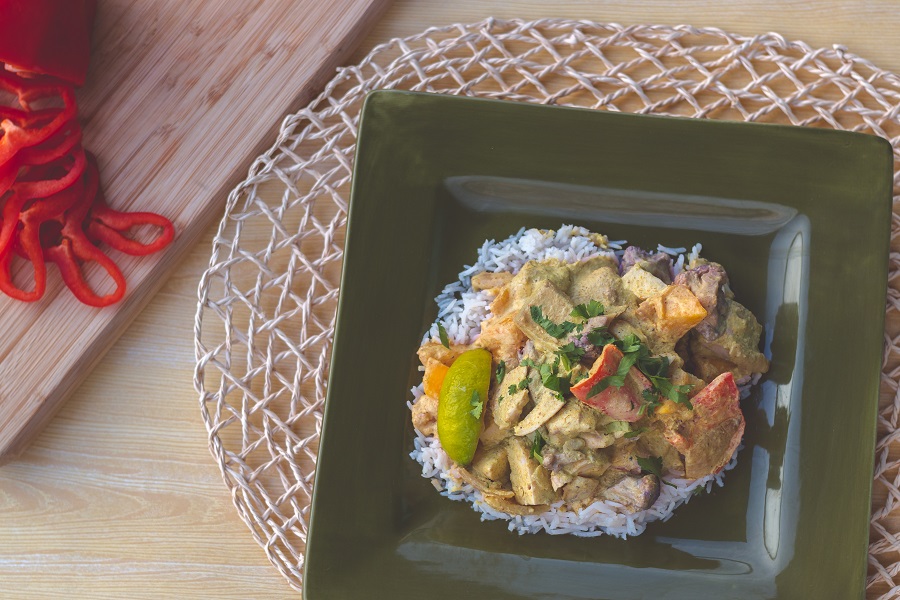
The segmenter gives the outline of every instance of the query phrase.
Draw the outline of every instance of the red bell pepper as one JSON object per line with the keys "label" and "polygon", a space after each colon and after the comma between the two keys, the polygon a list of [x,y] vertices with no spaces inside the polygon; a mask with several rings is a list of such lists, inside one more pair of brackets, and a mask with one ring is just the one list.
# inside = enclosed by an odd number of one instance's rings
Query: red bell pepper
{"label": "red bell pepper", "polygon": [[91,31],[96,9],[96,0],[0,0],[0,61],[20,71],[50,75],[77,86],[84,85],[90,57]]}
{"label": "red bell pepper", "polygon": [[[4,198],[0,228],[0,291],[16,299],[33,302],[43,296],[46,286],[46,262],[55,262],[67,286],[80,301],[91,306],[105,306],[119,301],[125,293],[125,278],[114,262],[94,242],[100,242],[131,255],[147,255],[168,246],[174,236],[174,225],[163,216],[144,212],[123,213],[107,206],[100,187],[96,161],[84,151],[73,86],[85,82],[90,50],[90,31],[96,6],[95,0],[0,0],[0,88],[16,98],[9,106],[0,105],[0,199]],[[99,296],[85,279],[82,268],[88,262],[97,262],[107,273],[116,287],[111,293]],[[12,261],[17,255],[31,262],[34,282],[30,292],[15,286],[11,273]],[[151,242],[143,243],[127,236],[130,230],[144,225],[157,226],[161,231]]]}

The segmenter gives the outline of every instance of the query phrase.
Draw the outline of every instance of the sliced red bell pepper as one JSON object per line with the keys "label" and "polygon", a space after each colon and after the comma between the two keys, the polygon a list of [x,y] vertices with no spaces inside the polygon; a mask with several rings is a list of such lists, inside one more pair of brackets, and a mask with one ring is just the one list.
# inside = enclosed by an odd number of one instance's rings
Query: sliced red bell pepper
{"label": "sliced red bell pepper", "polygon": [[0,0],[0,62],[6,63],[18,70],[54,76],[76,86],[84,85],[89,62],[91,30],[96,10],[96,0]]}
{"label": "sliced red bell pepper", "polygon": [[[4,163],[14,157],[21,149],[37,145],[47,140],[76,117],[77,109],[74,92],[70,86],[52,81],[45,78],[27,79],[15,74],[0,70],[0,88],[15,94],[24,110],[20,111],[8,106],[9,115],[0,122],[0,130],[4,134],[0,138],[0,163]],[[62,103],[62,107],[45,108],[32,110],[32,105],[50,99],[57,99]],[[15,113],[25,113],[20,116]]]}

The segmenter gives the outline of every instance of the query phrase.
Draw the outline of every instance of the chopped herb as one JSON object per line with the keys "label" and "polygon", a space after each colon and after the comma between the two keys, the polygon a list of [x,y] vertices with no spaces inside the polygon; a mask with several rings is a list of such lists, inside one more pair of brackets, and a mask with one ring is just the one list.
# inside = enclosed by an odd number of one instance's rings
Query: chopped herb
{"label": "chopped herb", "polygon": [[604,306],[595,300],[591,300],[589,303],[576,305],[571,313],[571,317],[579,317],[586,319],[598,316],[603,314],[605,310]]}
{"label": "chopped herb", "polygon": [[570,393],[571,382],[568,377],[559,375],[558,370],[558,360],[557,363],[552,365],[545,363],[540,365],[539,370],[543,386],[555,393],[559,400],[564,400],[564,396]]}
{"label": "chopped herb", "polygon": [[[651,410],[660,404],[659,396],[671,399],[675,402],[693,408],[687,395],[691,390],[691,385],[675,386],[666,376],[670,362],[667,357],[652,357],[648,348],[634,334],[630,334],[621,340],[610,341],[623,353],[623,357],[615,374],[603,378],[588,392],[589,396],[597,394],[609,387],[621,387],[624,383],[631,366],[636,366],[649,380],[655,392],[647,390],[643,392],[644,399],[650,404],[642,406],[638,414],[642,416],[647,410]],[[595,330],[589,334],[589,341],[603,341],[608,332]]]}
{"label": "chopped herb", "polygon": [[449,349],[450,347],[448,335],[446,330],[441,322],[438,322],[438,329],[440,341],[442,345]]}
{"label": "chopped herb", "polygon": [[578,363],[585,353],[584,349],[574,345],[574,343],[570,342],[556,350],[556,354],[559,358],[565,370],[571,370],[573,365]]}
{"label": "chopped herb", "polygon": [[602,347],[606,346],[608,344],[613,343],[617,340],[608,331],[606,327],[598,327],[589,332],[587,336],[589,342],[595,346]]}
{"label": "chopped herb", "polygon": [[551,336],[558,339],[563,337],[576,329],[576,324],[569,321],[565,321],[559,324],[554,323],[553,321],[545,317],[540,306],[530,306],[530,313],[533,321],[545,330]]}
{"label": "chopped herb", "polygon": [[471,398],[470,405],[473,407],[470,413],[475,419],[480,419],[483,411],[484,405],[479,393],[477,390],[473,390],[473,393]]}
{"label": "chopped herb", "polygon": [[520,362],[520,366],[521,365],[529,367],[537,368],[537,364],[530,358],[525,358]]}
{"label": "chopped herb", "polygon": [[504,379],[506,372],[507,367],[505,361],[501,360],[496,370],[496,380],[499,384]]}
{"label": "chopped herb", "polygon": [[545,444],[546,443],[539,431],[535,431],[535,435],[532,443],[531,452],[531,456],[540,463],[543,461],[541,451]]}
{"label": "chopped herb", "polygon": [[643,472],[652,474],[657,476],[661,483],[673,487],[677,487],[672,484],[662,479],[662,457],[652,457],[648,458],[638,457],[637,461]]}
{"label": "chopped herb", "polygon": [[517,392],[525,389],[528,387],[529,381],[527,377],[525,377],[517,384],[513,384],[509,386],[507,391],[508,395],[513,395]]}
{"label": "chopped herb", "polygon": [[589,376],[589,371],[578,371],[573,375],[575,376],[571,379],[571,383],[574,387],[574,385],[585,379]]}
{"label": "chopped herb", "polygon": [[647,427],[643,427],[632,431],[626,432],[623,437],[628,438],[634,438],[647,431]]}
{"label": "chopped herb", "polygon": [[646,401],[646,403],[641,405],[638,412],[638,416],[642,416],[646,413],[651,415],[661,403],[658,393],[653,389],[646,389],[642,391],[642,396]]}
{"label": "chopped herb", "polygon": [[693,497],[694,496],[698,496],[703,494],[707,492],[706,487],[701,485],[701,486],[696,487],[692,492]]}

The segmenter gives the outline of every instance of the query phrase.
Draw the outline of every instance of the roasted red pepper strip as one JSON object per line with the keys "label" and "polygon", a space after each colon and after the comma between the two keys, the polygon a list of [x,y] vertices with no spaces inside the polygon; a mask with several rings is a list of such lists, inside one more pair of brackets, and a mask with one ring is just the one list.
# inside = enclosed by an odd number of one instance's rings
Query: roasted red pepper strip
{"label": "roasted red pepper strip", "polygon": [[96,10],[96,0],[0,0],[0,61],[12,65],[18,70],[51,75],[78,86],[83,85],[86,75],[89,61],[91,28]]}

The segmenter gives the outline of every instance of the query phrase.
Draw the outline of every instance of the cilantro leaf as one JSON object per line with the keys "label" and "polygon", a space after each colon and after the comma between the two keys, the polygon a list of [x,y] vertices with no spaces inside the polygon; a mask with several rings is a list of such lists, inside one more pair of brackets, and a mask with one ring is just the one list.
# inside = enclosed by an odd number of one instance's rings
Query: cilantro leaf
{"label": "cilantro leaf", "polygon": [[621,340],[617,340],[613,342],[623,354],[627,354],[636,352],[640,352],[642,348],[647,349],[643,345],[638,337],[634,334],[629,334]]}
{"label": "cilantro leaf", "polygon": [[674,487],[676,486],[662,479],[662,457],[652,457],[648,458],[638,457],[637,461],[643,472],[649,473],[657,476],[661,483]]}
{"label": "cilantro leaf", "polygon": [[496,375],[496,380],[499,384],[504,378],[506,373],[507,367],[505,361],[501,360],[497,367],[495,375]]}
{"label": "cilantro leaf", "polygon": [[531,457],[541,463],[543,459],[541,452],[546,443],[539,431],[535,431],[535,435],[532,442],[531,453]]}
{"label": "cilantro leaf", "polygon": [[517,384],[513,384],[509,386],[507,390],[507,394],[511,396],[517,392],[523,390],[527,388],[529,383],[529,378],[525,377]]}
{"label": "cilantro leaf", "polygon": [[482,401],[478,390],[474,390],[469,404],[473,407],[471,411],[469,411],[472,416],[477,419],[480,419],[483,411],[484,405],[483,401]]}
{"label": "cilantro leaf", "polygon": [[605,310],[604,306],[595,300],[591,300],[589,303],[576,305],[571,313],[571,317],[579,317],[586,319],[598,316],[603,314]]}
{"label": "cilantro leaf", "polygon": [[608,344],[613,343],[617,340],[608,331],[606,327],[598,327],[590,331],[587,335],[588,341],[595,346],[602,347],[606,346]]}
{"label": "cilantro leaf", "polygon": [[584,349],[574,345],[574,343],[570,342],[556,350],[556,354],[559,358],[563,367],[567,370],[571,370],[573,365],[578,363],[585,353]]}
{"label": "cilantro leaf", "polygon": [[666,481],[662,477],[662,457],[650,457],[648,458],[638,457],[637,461],[643,472],[649,473],[655,475],[661,483],[674,487],[676,486]]}
{"label": "cilantro leaf", "polygon": [[449,349],[450,347],[448,335],[446,330],[442,323],[438,321],[438,329],[440,341],[442,345]]}
{"label": "cilantro leaf", "polygon": [[557,339],[561,338],[575,330],[576,324],[569,321],[565,321],[559,324],[555,323],[544,315],[540,306],[530,306],[530,313],[533,321],[545,330],[548,334]]}

